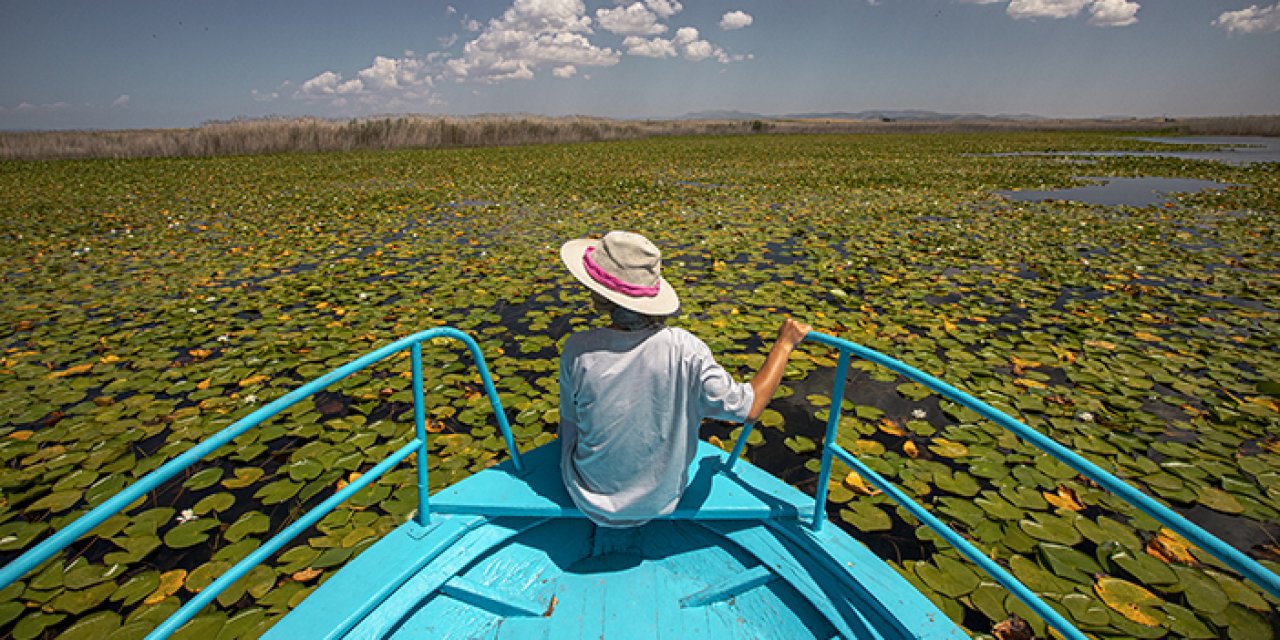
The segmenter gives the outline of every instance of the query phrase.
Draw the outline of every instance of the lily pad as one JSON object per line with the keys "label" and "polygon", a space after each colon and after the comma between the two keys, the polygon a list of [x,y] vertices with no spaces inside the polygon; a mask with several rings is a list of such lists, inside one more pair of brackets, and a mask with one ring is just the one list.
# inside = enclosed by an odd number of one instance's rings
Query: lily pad
{"label": "lily pad", "polygon": [[802,436],[793,436],[785,439],[784,444],[793,452],[800,455],[813,452],[817,450],[817,445],[809,438]]}
{"label": "lily pad", "polygon": [[1189,607],[1199,613],[1210,615],[1220,613],[1232,603],[1220,584],[1198,569],[1173,564],[1172,569],[1176,576],[1177,581],[1184,586],[1183,594]]}
{"label": "lily pad", "polygon": [[1164,617],[1156,608],[1162,603],[1160,599],[1149,591],[1133,583],[1117,578],[1103,577],[1094,582],[1094,591],[1107,606],[1129,620],[1146,627],[1157,627]]}
{"label": "lily pad", "polygon": [[978,574],[965,564],[947,556],[938,556],[935,560],[936,564],[925,562],[917,562],[914,569],[923,582],[939,593],[950,598],[958,598],[968,594],[978,587],[980,582]]}
{"label": "lily pad", "polygon": [[216,519],[208,518],[202,518],[182,523],[177,525],[164,534],[163,540],[166,546],[172,549],[181,549],[194,546],[204,542],[209,538],[209,531],[218,527],[220,523]]}
{"label": "lily pad", "polygon": [[121,627],[121,616],[117,613],[109,611],[99,611],[79,619],[65,630],[59,637],[60,640],[102,640]]}
{"label": "lily pad", "polygon": [[187,488],[193,490],[199,490],[207,488],[217,483],[222,478],[223,470],[219,467],[212,467],[203,470],[189,477],[183,484]]}
{"label": "lily pad", "polygon": [[271,524],[270,520],[266,515],[259,512],[247,512],[228,527],[222,537],[231,542],[236,542],[249,535],[267,532],[270,528]]}
{"label": "lily pad", "polygon": [[880,531],[886,531],[892,528],[891,519],[886,512],[875,505],[859,501],[847,503],[839,512],[841,519],[860,530],[868,533]]}

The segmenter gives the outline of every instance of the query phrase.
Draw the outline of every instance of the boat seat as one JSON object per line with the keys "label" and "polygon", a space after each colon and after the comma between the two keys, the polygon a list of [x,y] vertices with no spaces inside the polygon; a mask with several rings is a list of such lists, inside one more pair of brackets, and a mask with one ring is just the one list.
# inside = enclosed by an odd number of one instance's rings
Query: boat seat
{"label": "boat seat", "polygon": [[[729,455],[717,447],[701,441],[689,469],[689,483],[675,511],[659,518],[699,520],[754,520],[811,518],[814,506],[812,498],[794,491],[777,479],[747,465],[736,466],[731,472],[723,469]],[[433,512],[451,514],[480,514],[490,516],[521,516],[551,518],[581,518],[586,517],[571,500],[562,482],[558,447],[550,446],[537,448],[521,456],[525,470],[518,474],[509,460],[491,470],[497,473],[478,474],[430,496],[430,508]]]}

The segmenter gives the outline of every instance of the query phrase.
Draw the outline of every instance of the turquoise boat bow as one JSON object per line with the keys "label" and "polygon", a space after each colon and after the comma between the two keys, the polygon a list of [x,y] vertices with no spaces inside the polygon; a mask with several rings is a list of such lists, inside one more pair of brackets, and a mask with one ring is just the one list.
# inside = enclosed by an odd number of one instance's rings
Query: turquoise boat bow
{"label": "turquoise boat bow", "polygon": [[[164,639],[179,629],[222,592],[346,500],[416,452],[419,506],[414,517],[357,556],[268,631],[270,638],[405,637],[429,631],[433,637],[661,637],[965,637],[963,631],[882,560],[841,531],[823,527],[832,461],[843,461],[995,579],[1065,638],[1085,638],[1084,634],[975,546],[835,442],[841,411],[829,412],[815,497],[809,497],[739,458],[753,426],[746,425],[729,455],[703,442],[690,469],[690,486],[675,513],[631,532],[594,528],[572,504],[560,483],[558,443],[520,453],[478,344],[458,329],[444,327],[425,330],[373,351],[273,401],[168,462],[32,548],[0,570],[0,590],[12,584],[112,516],[239,435],[357,371],[407,350],[411,356],[415,438],[296,520],[195,595],[147,637]],[[429,497],[421,343],[443,338],[461,341],[471,353],[511,458]],[[1280,577],[1130,485],[1035,430],[941,380],[860,344],[813,332],[805,339],[839,350],[831,407],[840,407],[850,360],[855,356],[897,372],[1009,430],[1146,513],[1280,599]]]}

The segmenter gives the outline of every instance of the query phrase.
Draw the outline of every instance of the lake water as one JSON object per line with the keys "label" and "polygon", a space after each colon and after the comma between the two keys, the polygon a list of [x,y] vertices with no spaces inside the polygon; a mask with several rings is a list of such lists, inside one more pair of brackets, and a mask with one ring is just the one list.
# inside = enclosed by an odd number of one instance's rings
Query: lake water
{"label": "lake water", "polygon": [[1093,183],[1084,186],[1052,190],[1033,190],[999,191],[995,193],[1011,200],[1033,202],[1049,200],[1065,200],[1107,206],[1131,206],[1135,207],[1156,206],[1177,202],[1176,193],[1193,193],[1209,190],[1219,190],[1233,185],[1209,180],[1151,177],[1127,178],[1085,178],[1078,178]]}
{"label": "lake water", "polygon": [[[1153,137],[1138,138],[1139,140],[1170,145],[1171,149],[1167,151],[1127,151],[1023,153],[1013,153],[993,154],[994,156],[1113,157],[1129,156],[1148,157],[1166,157],[1191,160],[1205,160],[1240,166],[1258,163],[1280,163],[1280,138],[1235,136],[1189,136],[1175,138]],[[1224,145],[1220,149],[1179,151],[1175,147],[1187,145]]]}
{"label": "lake water", "polygon": [[1219,136],[1195,136],[1172,138],[1140,138],[1141,140],[1172,145],[1228,145],[1220,149],[1209,151],[1178,151],[1127,153],[1124,155],[1147,155],[1199,160],[1209,160],[1235,165],[1244,165],[1256,163],[1280,163],[1280,138],[1267,137]]}

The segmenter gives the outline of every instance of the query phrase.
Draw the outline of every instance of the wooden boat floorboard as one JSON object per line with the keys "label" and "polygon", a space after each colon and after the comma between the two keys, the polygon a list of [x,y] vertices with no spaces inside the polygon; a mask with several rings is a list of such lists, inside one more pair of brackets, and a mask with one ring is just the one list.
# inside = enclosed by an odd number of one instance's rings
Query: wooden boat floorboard
{"label": "wooden boat floorboard", "polygon": [[[812,498],[745,462],[725,472],[726,453],[703,442],[690,468],[690,489],[675,513],[635,529],[598,528],[573,507],[561,483],[556,442],[524,454],[525,472],[517,474],[508,462],[475,475],[432,496],[431,524],[424,528],[411,520],[365,550],[270,630],[267,638],[764,638],[963,638],[964,634],[884,562],[840,532],[813,531],[802,515],[813,508]],[[899,621],[902,610],[926,613],[919,621]],[[483,516],[459,512],[490,508],[509,515]]]}

